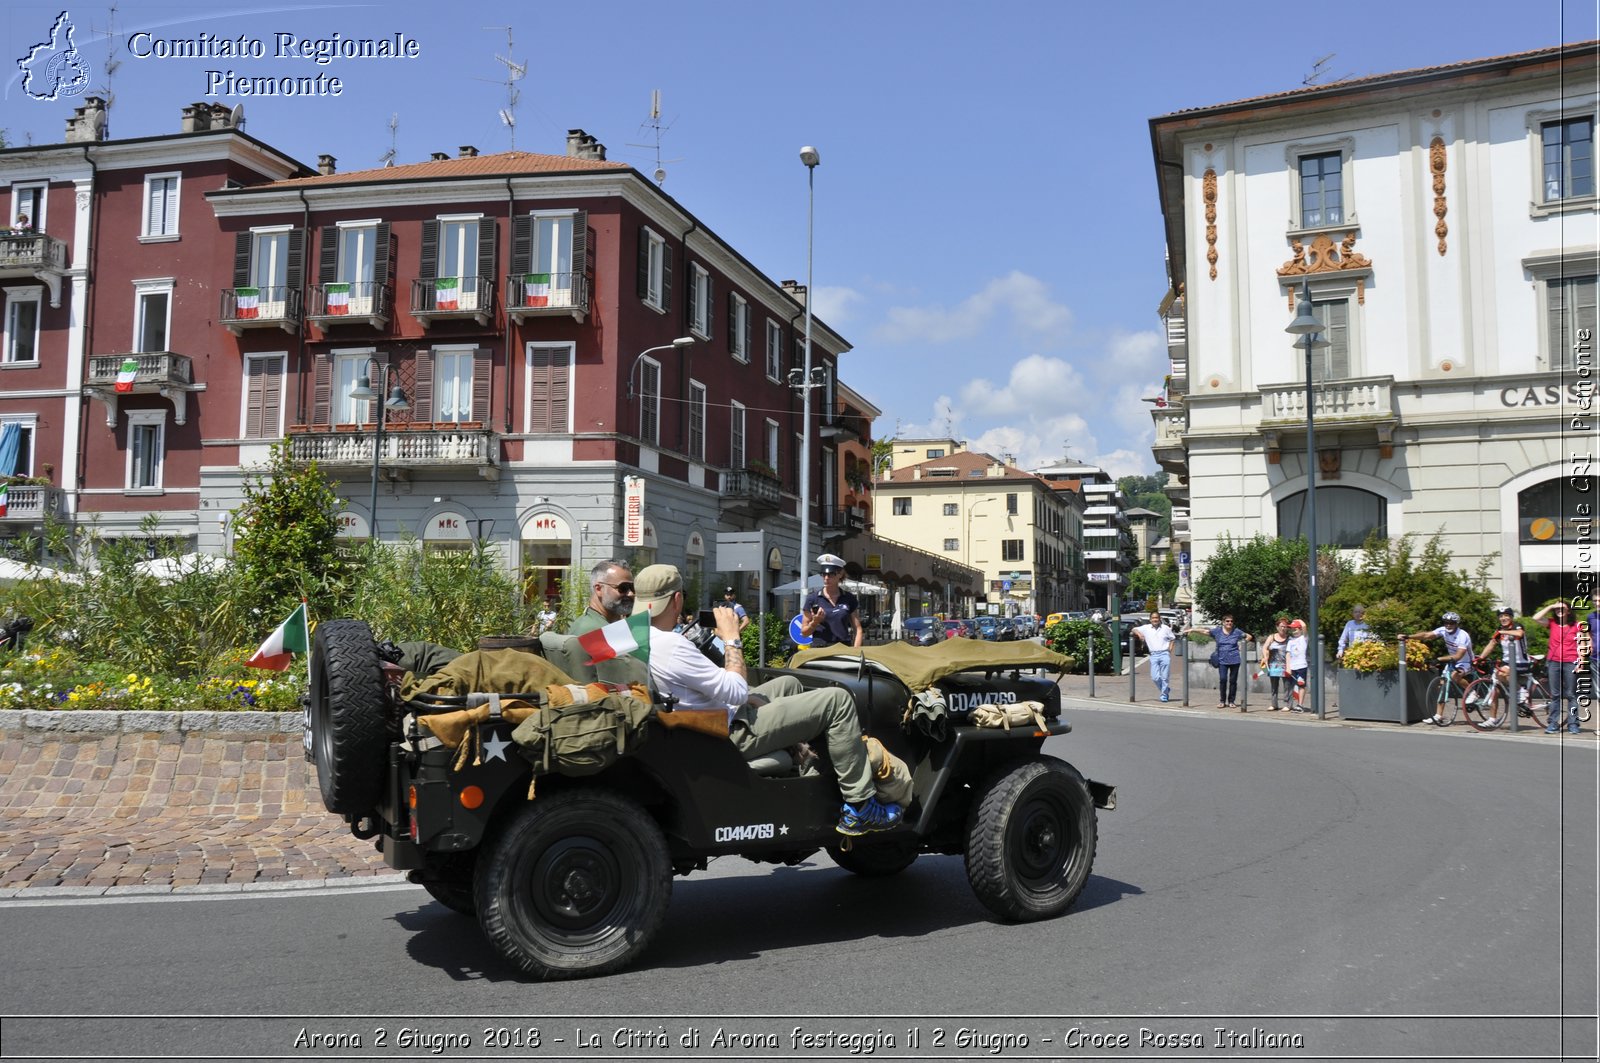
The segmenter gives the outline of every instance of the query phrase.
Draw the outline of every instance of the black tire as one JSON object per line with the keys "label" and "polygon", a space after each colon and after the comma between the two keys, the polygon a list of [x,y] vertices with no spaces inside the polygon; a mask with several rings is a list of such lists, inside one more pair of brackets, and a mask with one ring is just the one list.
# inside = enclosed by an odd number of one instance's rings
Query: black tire
{"label": "black tire", "polygon": [[477,914],[473,888],[470,882],[440,881],[433,882],[425,881],[421,884],[431,897],[447,908],[464,916],[473,917]]}
{"label": "black tire", "polygon": [[1067,909],[1083,889],[1093,864],[1097,840],[1097,818],[1087,782],[1072,765],[1051,757],[1042,756],[1009,767],[993,777],[970,813],[967,832],[966,867],[970,885],[981,902],[1000,917],[1015,921],[1032,921],[1055,917]]}
{"label": "black tire", "polygon": [[373,810],[381,796],[387,761],[384,679],[369,625],[357,620],[329,620],[318,625],[312,642],[310,676],[311,747],[323,800],[329,812],[360,816]]}
{"label": "black tire", "polygon": [[1535,679],[1529,683],[1528,689],[1529,697],[1527,703],[1519,706],[1525,720],[1531,720],[1537,728],[1545,728],[1548,722],[1551,698],[1548,689],[1541,680]]}
{"label": "black tire", "polygon": [[562,791],[527,803],[514,814],[480,858],[474,887],[480,925],[497,951],[519,969],[544,980],[604,975],[628,966],[646,948],[663,921],[671,894],[672,872],[666,842],[656,822],[635,802],[613,791],[593,788]]}
{"label": "black tire", "polygon": [[1458,703],[1449,696],[1454,688],[1450,679],[1440,676],[1430,681],[1426,692],[1424,704],[1433,719],[1424,721],[1434,723],[1440,726],[1450,726],[1455,720]]}
{"label": "black tire", "polygon": [[919,854],[916,846],[902,839],[886,839],[879,842],[853,838],[850,849],[844,849],[839,845],[828,845],[827,850],[829,855],[838,866],[859,876],[870,878],[888,877],[899,873],[911,865]]}

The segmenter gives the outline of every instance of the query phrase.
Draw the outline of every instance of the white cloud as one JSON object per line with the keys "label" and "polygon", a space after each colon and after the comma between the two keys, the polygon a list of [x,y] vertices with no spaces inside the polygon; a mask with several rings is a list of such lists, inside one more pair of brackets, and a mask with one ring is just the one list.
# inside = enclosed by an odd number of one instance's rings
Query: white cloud
{"label": "white cloud", "polygon": [[812,305],[814,314],[836,328],[846,324],[851,320],[854,307],[867,299],[863,294],[850,288],[841,286],[816,287]]}
{"label": "white cloud", "polygon": [[961,389],[963,403],[978,414],[1013,417],[1021,413],[1047,414],[1065,404],[1084,390],[1083,377],[1073,366],[1064,360],[1034,354],[1026,357],[1014,364],[1007,384],[999,389],[986,379],[973,379]]}
{"label": "white cloud", "polygon": [[1050,299],[1046,285],[1038,279],[1016,270],[1004,277],[992,280],[979,291],[953,307],[890,307],[885,320],[874,333],[874,338],[885,343],[921,342],[944,343],[973,338],[991,328],[997,318],[1006,315],[1017,330],[1028,335],[1057,338],[1071,327],[1073,316],[1069,308]]}
{"label": "white cloud", "polygon": [[1125,449],[1119,449],[1106,454],[1099,455],[1091,459],[1092,463],[1100,467],[1114,479],[1132,475],[1148,475],[1153,462],[1151,455],[1148,450],[1142,452]]}

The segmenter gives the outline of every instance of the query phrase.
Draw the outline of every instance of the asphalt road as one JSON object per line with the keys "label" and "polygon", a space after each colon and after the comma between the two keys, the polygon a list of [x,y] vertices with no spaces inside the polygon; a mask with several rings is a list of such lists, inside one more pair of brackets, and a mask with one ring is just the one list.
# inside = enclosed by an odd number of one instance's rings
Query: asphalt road
{"label": "asphalt road", "polygon": [[[728,857],[677,884],[666,927],[637,968],[603,980],[529,985],[494,956],[473,922],[441,908],[416,887],[170,899],[1,905],[3,1057],[131,1058],[140,1053],[243,1058],[354,1058],[415,1053],[415,1058],[606,1057],[853,1058],[844,1041],[797,1042],[792,1030],[882,1032],[875,1055],[905,1058],[1081,1058],[1142,1055],[1431,1056],[1595,1058],[1597,757],[1593,747],[1530,739],[1317,725],[1311,721],[1104,707],[1072,710],[1075,731],[1047,748],[1118,788],[1118,809],[1101,813],[1099,857],[1079,905],[1055,922],[998,925],[971,895],[960,858],[925,857],[893,880],[858,880],[819,855],[803,868],[775,869]],[[717,1030],[779,1038],[780,1046],[717,1051],[704,1041]],[[317,1056],[317,1032],[347,1039]],[[460,1034],[473,1047],[433,1046]]]}

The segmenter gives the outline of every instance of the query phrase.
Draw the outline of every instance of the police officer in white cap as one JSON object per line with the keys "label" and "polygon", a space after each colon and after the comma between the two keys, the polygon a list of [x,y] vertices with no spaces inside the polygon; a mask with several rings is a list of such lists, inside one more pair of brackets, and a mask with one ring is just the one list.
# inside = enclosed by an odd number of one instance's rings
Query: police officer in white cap
{"label": "police officer in white cap", "polygon": [[863,645],[864,635],[859,613],[859,602],[853,594],[843,588],[844,560],[839,556],[826,553],[816,558],[823,578],[823,587],[806,595],[801,612],[801,632],[811,638],[811,647],[822,647],[845,644],[858,648]]}

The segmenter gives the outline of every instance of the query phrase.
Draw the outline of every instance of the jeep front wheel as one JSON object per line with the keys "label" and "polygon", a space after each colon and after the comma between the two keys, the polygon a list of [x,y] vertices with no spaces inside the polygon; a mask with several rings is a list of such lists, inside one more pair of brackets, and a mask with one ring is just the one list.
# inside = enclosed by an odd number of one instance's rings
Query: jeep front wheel
{"label": "jeep front wheel", "polygon": [[331,619],[316,626],[311,652],[310,693],[311,748],[323,800],[329,812],[359,816],[370,812],[380,799],[387,765],[387,751],[383,675],[370,628],[364,621]]}
{"label": "jeep front wheel", "polygon": [[993,778],[969,816],[966,866],[970,883],[979,901],[1005,920],[1031,921],[1054,917],[1065,911],[1082,891],[1093,863],[1097,837],[1095,809],[1087,783],[1076,769],[1062,760],[1043,756],[1010,766]]}
{"label": "jeep front wheel", "polygon": [[479,860],[475,884],[476,904],[482,928],[498,952],[522,971],[546,980],[604,975],[627,966],[645,949],[663,921],[670,897],[672,872],[666,842],[656,822],[636,803],[608,789],[575,789],[540,797],[519,809]]}

